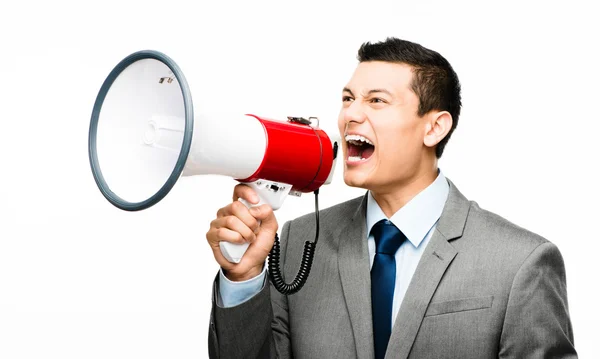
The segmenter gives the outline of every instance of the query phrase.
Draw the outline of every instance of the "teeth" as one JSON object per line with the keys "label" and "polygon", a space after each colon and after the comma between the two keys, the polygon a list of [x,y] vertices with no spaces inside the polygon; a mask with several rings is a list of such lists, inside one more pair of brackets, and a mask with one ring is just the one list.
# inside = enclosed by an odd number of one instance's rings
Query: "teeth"
{"label": "teeth", "polygon": [[347,135],[346,134],[345,139],[347,142],[355,142],[352,144],[360,145],[359,141],[360,142],[366,143],[370,145],[374,145],[373,144],[370,140],[363,136],[359,135]]}
{"label": "teeth", "polygon": [[349,156],[348,159],[351,162],[355,162],[359,161],[364,160],[364,159],[358,156]]}

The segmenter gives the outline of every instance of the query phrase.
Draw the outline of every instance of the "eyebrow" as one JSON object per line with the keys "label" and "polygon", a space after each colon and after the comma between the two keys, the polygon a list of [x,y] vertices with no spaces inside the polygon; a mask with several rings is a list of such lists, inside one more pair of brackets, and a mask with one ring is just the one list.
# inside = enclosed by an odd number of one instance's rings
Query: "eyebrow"
{"label": "eyebrow", "polygon": [[[370,95],[376,93],[384,93],[390,96],[393,96],[390,91],[389,91],[385,89],[372,89],[367,92],[367,95]],[[345,87],[343,88],[343,92],[347,92],[351,95],[354,96],[353,92],[349,89],[349,88]]]}

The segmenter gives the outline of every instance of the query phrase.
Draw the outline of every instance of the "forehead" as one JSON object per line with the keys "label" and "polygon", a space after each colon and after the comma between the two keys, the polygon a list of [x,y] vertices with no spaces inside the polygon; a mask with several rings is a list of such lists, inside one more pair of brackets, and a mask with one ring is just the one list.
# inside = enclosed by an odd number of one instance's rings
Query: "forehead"
{"label": "forehead", "polygon": [[359,63],[346,87],[354,91],[367,91],[371,89],[386,89],[392,92],[403,92],[410,89],[413,74],[411,66],[403,63],[395,63],[379,61],[368,61]]}

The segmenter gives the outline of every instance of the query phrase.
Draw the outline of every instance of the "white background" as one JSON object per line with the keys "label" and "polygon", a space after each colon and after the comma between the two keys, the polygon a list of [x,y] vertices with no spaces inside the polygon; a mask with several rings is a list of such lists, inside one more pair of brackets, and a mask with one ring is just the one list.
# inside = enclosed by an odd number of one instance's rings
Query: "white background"
{"label": "white background", "polygon": [[[163,201],[148,210],[130,213],[116,209],[102,197],[91,175],[87,150],[88,127],[94,100],[105,77],[120,60],[136,50],[153,49],[166,53],[181,66],[191,86],[196,111],[225,109],[245,113],[320,116],[324,129],[335,129],[342,89],[356,65],[355,54],[361,42],[394,36],[414,41],[440,52],[452,63],[462,83],[464,104],[461,119],[441,162],[442,170],[470,200],[557,243],[566,261],[569,302],[577,347],[582,358],[596,357],[598,325],[597,292],[599,265],[597,140],[599,129],[598,22],[591,1],[478,3],[434,1],[306,1],[282,4],[278,2],[122,1],[97,2],[37,1],[3,1],[0,7],[0,302],[0,358],[206,358],[211,284],[217,269],[204,237],[215,211],[229,201],[234,180],[224,177],[206,176],[181,179]],[[338,170],[334,184],[322,189],[320,199],[323,208],[363,193],[345,186]],[[313,210],[312,195],[288,199],[277,215],[281,222]]]}

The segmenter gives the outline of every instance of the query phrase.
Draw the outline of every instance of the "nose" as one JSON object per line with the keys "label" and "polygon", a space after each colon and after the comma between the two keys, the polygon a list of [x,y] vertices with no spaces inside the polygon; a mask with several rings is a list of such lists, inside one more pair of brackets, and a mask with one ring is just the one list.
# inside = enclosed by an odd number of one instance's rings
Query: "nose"
{"label": "nose", "polygon": [[343,119],[346,124],[353,122],[361,123],[365,121],[366,115],[359,101],[353,101],[349,106],[345,108]]}

